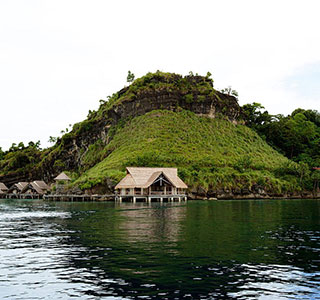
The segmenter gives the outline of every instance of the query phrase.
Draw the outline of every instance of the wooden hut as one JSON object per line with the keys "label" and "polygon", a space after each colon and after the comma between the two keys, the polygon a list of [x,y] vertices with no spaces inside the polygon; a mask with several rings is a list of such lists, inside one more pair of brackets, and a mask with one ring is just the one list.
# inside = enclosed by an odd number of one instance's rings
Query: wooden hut
{"label": "wooden hut", "polygon": [[58,194],[64,194],[66,191],[66,186],[67,184],[71,179],[63,172],[53,179],[56,181],[55,189],[56,187],[55,193]]}
{"label": "wooden hut", "polygon": [[8,188],[7,187],[4,183],[0,182],[0,195],[3,195],[7,193],[8,192]]}
{"label": "wooden hut", "polygon": [[50,189],[50,187],[43,181],[34,181],[25,186],[21,192],[21,193],[33,195],[42,196],[47,193]]}
{"label": "wooden hut", "polygon": [[54,179],[55,181],[61,183],[59,182],[63,182],[65,183],[71,180],[70,177],[69,177],[63,172],[61,173],[56,177]]}
{"label": "wooden hut", "polygon": [[11,194],[20,194],[25,187],[30,183],[26,182],[19,182],[15,184],[14,184],[9,188],[8,193]]}
{"label": "wooden hut", "polygon": [[165,198],[169,199],[178,198],[186,198],[186,193],[187,185],[178,177],[177,168],[156,168],[134,167],[126,167],[127,175],[115,186],[116,194],[119,196],[120,200],[124,197],[145,198],[149,200],[152,198],[158,198],[162,199]]}

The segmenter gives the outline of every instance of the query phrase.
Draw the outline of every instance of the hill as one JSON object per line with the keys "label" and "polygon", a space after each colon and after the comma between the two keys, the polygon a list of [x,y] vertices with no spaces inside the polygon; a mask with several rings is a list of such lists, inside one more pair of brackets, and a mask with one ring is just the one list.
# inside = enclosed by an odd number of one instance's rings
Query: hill
{"label": "hill", "polygon": [[[303,189],[300,176],[301,172],[299,165],[292,162],[274,150],[253,131],[244,125],[242,110],[233,96],[216,91],[209,76],[182,76],[177,74],[156,72],[135,80],[131,85],[114,94],[106,101],[102,101],[98,111],[89,112],[88,119],[74,125],[72,131],[59,138],[53,147],[41,151],[36,149],[35,160],[21,158],[29,147],[7,153],[0,161],[0,181],[33,180],[41,177],[49,181],[61,171],[69,171],[73,178],[72,187],[78,186],[83,190],[94,193],[99,192],[103,193],[112,191],[114,185],[124,174],[126,166],[174,166],[179,168],[179,174],[189,185],[191,193],[199,196],[242,197],[254,194],[275,196],[287,193],[295,193]],[[20,157],[17,165],[15,157]]]}
{"label": "hill", "polygon": [[295,180],[286,180],[276,177],[277,170],[283,166],[290,163],[289,160],[268,146],[255,132],[243,125],[236,125],[227,120],[220,118],[213,119],[206,117],[198,116],[192,112],[184,110],[176,112],[164,110],[156,110],[141,116],[131,119],[117,127],[112,141],[105,147],[98,143],[93,145],[84,157],[84,161],[96,161],[103,157],[106,157],[83,173],[75,182],[83,189],[96,187],[95,191],[105,192],[104,188],[108,185],[105,179],[111,179],[116,182],[125,176],[125,166],[143,166],[154,167],[158,166],[173,167],[179,167],[179,174],[186,182],[195,194],[215,196],[217,194],[232,192],[239,195],[245,194],[251,191],[257,193],[263,190],[270,194],[278,194],[285,191],[294,190],[297,183]]}

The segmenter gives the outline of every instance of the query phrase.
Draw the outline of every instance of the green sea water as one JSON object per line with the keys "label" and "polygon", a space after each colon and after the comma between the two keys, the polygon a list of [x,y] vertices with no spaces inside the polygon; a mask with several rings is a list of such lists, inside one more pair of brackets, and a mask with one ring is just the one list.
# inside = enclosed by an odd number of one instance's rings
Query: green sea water
{"label": "green sea water", "polygon": [[320,299],[320,200],[191,201],[178,203],[104,203],[50,202],[26,200],[0,200],[0,299],[210,299]]}

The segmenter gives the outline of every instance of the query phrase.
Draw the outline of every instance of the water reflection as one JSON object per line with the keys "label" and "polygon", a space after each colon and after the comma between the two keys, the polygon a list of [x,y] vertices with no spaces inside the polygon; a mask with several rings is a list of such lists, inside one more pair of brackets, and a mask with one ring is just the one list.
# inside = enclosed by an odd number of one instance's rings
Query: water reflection
{"label": "water reflection", "polygon": [[17,299],[67,299],[74,297],[85,299],[179,299],[222,298],[255,299],[260,298],[307,299],[320,297],[319,281],[320,263],[319,201],[227,201],[154,204],[150,206],[143,203],[123,203],[119,206],[113,203],[50,203],[13,200],[0,202],[0,298]]}
{"label": "water reflection", "polygon": [[146,243],[144,242],[153,243],[159,242],[166,243],[173,243],[178,241],[181,228],[181,222],[185,219],[187,208],[185,204],[173,204],[169,203],[163,204],[159,203],[151,206],[140,202],[140,205],[135,204],[133,205],[129,204],[124,207],[119,207],[119,213],[123,220],[119,229],[127,233],[128,242],[133,243]]}

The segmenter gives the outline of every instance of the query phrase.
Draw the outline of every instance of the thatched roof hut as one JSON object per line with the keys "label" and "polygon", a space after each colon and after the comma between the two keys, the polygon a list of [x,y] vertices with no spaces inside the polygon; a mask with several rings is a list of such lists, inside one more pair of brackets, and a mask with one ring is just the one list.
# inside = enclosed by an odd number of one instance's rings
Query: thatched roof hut
{"label": "thatched roof hut", "polygon": [[0,194],[4,194],[8,192],[8,188],[4,183],[0,182]]}
{"label": "thatched roof hut", "polygon": [[70,177],[69,177],[63,172],[61,173],[56,177],[53,179],[56,181],[69,181],[71,180]]}
{"label": "thatched roof hut", "polygon": [[177,168],[157,168],[135,167],[126,167],[127,175],[116,185],[115,189],[124,188],[147,188],[154,183],[154,182],[162,173],[166,178],[174,187],[186,189],[187,185],[179,178],[177,172]]}
{"label": "thatched roof hut", "polygon": [[50,191],[50,187],[43,181],[32,181],[34,182],[30,182],[27,186],[25,186],[21,192],[22,193],[31,194],[35,194],[42,195],[46,194],[49,189]]}
{"label": "thatched roof hut", "polygon": [[27,182],[19,182],[15,184],[14,184],[9,188],[8,193],[21,193],[24,188],[30,183]]}
{"label": "thatched roof hut", "polygon": [[117,192],[121,195],[142,195],[146,196],[155,195],[173,195],[184,194],[186,189],[188,188],[187,186],[178,176],[177,168],[160,168],[130,167],[126,167],[127,175],[117,184],[115,188]]}

